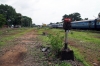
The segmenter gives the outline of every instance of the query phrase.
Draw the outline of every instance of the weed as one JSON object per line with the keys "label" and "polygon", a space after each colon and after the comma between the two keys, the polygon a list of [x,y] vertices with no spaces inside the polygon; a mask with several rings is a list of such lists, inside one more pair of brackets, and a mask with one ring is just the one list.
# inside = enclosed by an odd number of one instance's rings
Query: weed
{"label": "weed", "polygon": [[99,56],[98,61],[100,61],[100,57]]}
{"label": "weed", "polygon": [[61,64],[57,64],[54,66],[73,66],[69,63],[63,62]]}
{"label": "weed", "polygon": [[62,49],[63,45],[63,40],[61,40],[65,37],[64,36],[60,36],[58,33],[55,35],[48,34],[50,35],[48,35],[50,44],[52,48],[52,50],[56,53],[57,53]]}

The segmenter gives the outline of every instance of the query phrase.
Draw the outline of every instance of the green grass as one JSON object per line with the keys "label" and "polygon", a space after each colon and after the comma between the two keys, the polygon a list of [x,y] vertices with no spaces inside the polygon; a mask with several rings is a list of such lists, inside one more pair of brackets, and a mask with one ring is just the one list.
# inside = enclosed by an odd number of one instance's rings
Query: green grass
{"label": "green grass", "polygon": [[[0,46],[1,46],[5,45],[8,41],[13,40],[13,39],[22,35],[26,33],[31,30],[33,29],[24,28],[20,28],[18,29],[6,29],[6,30],[1,32],[0,38],[2,38],[0,41]],[[8,31],[7,32],[7,33],[4,32]],[[4,33],[6,34],[3,34]],[[14,34],[13,35],[13,33],[14,33]]]}
{"label": "green grass", "polygon": [[[39,29],[38,32],[38,34],[42,34],[42,32],[47,31],[48,32],[48,36],[45,36],[41,35],[43,36],[38,36],[38,38],[42,41],[43,45],[41,45],[45,47],[48,46],[49,43],[50,47],[52,47],[52,51],[53,49],[56,50],[52,52],[54,53],[51,52],[47,55],[53,58],[55,58],[55,56],[54,52],[56,52],[60,47],[61,49],[62,41],[63,40],[59,41],[62,36],[58,34],[57,33],[59,33],[57,32],[62,30],[52,29],[47,29],[49,30],[43,29]],[[54,66],[73,66],[69,63],[64,62],[60,63],[54,64]],[[55,35],[57,34],[57,36]],[[50,32],[50,33],[49,34],[49,32]],[[53,44],[50,44],[51,43]]]}
{"label": "green grass", "polygon": [[57,66],[73,66],[69,63],[67,63],[63,61],[62,63],[54,65]]}
{"label": "green grass", "polygon": [[92,32],[88,32],[82,31],[84,32],[77,31],[73,31],[73,34],[69,34],[69,37],[72,38],[79,40],[81,40],[85,42],[92,42],[90,43],[100,44],[100,38],[96,38],[95,35],[98,36],[100,36],[99,34],[91,33]]}
{"label": "green grass", "polygon": [[[97,49],[95,50],[99,50],[100,46],[100,38],[98,37],[100,37],[99,33],[95,33],[88,31],[70,31],[73,33],[69,33],[68,36],[69,38],[67,39],[71,39],[77,42],[77,44],[80,44],[80,41],[83,41],[85,43],[83,45],[86,47],[90,48],[94,50]],[[6,45],[7,43],[8,42],[16,38],[17,37],[18,37],[34,29],[32,28],[19,28],[17,29],[10,29],[0,30],[0,46]],[[40,34],[41,34],[38,38],[43,42],[43,46],[49,46],[47,45],[51,42],[49,42],[49,38],[47,36],[43,36],[42,33],[42,32],[46,32],[50,34],[55,35],[56,35],[58,32],[60,36],[64,36],[64,30],[62,29],[63,30],[59,29],[37,29],[39,35]],[[81,54],[79,50],[80,49],[76,47],[68,46],[74,51],[74,55],[77,60],[83,64],[85,65],[83,66],[91,66],[89,62],[85,60],[85,59],[84,55]],[[67,64],[64,62],[60,64],[56,64],[55,66],[70,66],[70,64]],[[58,39],[63,41],[65,39]],[[100,60],[100,58],[97,59]]]}
{"label": "green grass", "polygon": [[[84,46],[92,50],[99,51],[99,48],[100,48],[100,38],[97,38],[100,37],[99,33],[93,33],[88,31],[72,31],[73,33],[72,34],[71,33],[69,33],[69,38],[74,40],[74,41],[77,41],[77,44],[82,44]],[[82,44],[83,43],[83,44]]]}
{"label": "green grass", "polygon": [[92,66],[85,60],[84,55],[81,54],[77,48],[70,46],[69,46],[74,52],[75,59],[82,63],[84,66]]}
{"label": "green grass", "polygon": [[[87,31],[70,31],[73,32],[68,34],[69,39],[72,39],[78,42],[78,44],[81,40],[82,41],[84,42],[84,46],[88,47],[92,49],[98,49],[100,47],[100,39],[94,36],[100,36],[98,33],[94,33]],[[75,58],[85,66],[91,66],[89,62],[85,60],[85,56],[81,54],[78,48],[70,46],[70,47],[74,52]],[[58,29],[48,29],[48,31],[46,31],[51,33],[49,34],[53,34],[53,35],[57,33],[59,33],[60,36],[64,36],[64,30]],[[49,39],[45,36],[41,38],[44,40],[42,41],[47,42],[48,40]],[[45,30],[41,29],[40,30],[39,32],[43,32]],[[95,46],[98,47],[98,48],[95,48]],[[63,40],[62,38],[61,40]],[[45,44],[46,44],[46,43],[45,42]]]}

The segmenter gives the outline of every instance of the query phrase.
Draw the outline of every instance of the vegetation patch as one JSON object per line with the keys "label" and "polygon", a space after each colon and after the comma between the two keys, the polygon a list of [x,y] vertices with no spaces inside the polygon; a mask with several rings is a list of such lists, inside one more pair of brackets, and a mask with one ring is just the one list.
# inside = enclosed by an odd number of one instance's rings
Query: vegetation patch
{"label": "vegetation patch", "polygon": [[[48,46],[48,43],[51,48],[52,51],[53,49],[53,54],[52,52],[48,53],[48,57],[51,58],[51,56],[54,60],[55,56],[56,55],[59,50],[60,52],[63,47],[64,40],[63,42],[64,38],[64,31],[63,30],[55,29],[50,29],[46,32],[49,32],[50,30],[50,34],[47,36],[40,36],[41,40],[45,43],[42,44],[45,46]],[[73,50],[74,51],[76,60],[82,63],[83,64],[85,65],[83,66],[90,66],[86,60],[85,61],[84,55],[83,55],[78,51],[79,50],[75,48],[70,46],[71,50],[72,48]],[[38,32],[42,32],[41,33],[45,30],[42,29],[42,30]],[[61,65],[55,64],[59,66]],[[63,64],[62,62],[61,66]],[[66,63],[65,65],[67,66]],[[46,45],[44,45],[44,44],[45,44]],[[56,53],[56,54],[55,54],[55,53]]]}
{"label": "vegetation patch", "polygon": [[69,46],[74,52],[75,59],[84,64],[84,66],[91,66],[85,59],[85,57],[81,54],[77,48],[70,46]]}
{"label": "vegetation patch", "polygon": [[[13,29],[7,29],[3,31],[1,31],[1,36],[0,34],[1,37],[0,38],[2,38],[0,41],[0,46],[4,45],[9,41],[13,40],[13,39],[22,35],[32,30],[32,29],[25,28],[21,28],[15,29],[17,28]],[[5,43],[5,41],[6,41],[6,42]]]}
{"label": "vegetation patch", "polygon": [[97,36],[100,37],[100,35],[97,33],[92,33],[88,31],[72,31],[72,34],[69,34],[69,37],[74,39],[81,40],[85,42],[89,42],[97,44],[100,44],[100,39],[93,36]]}

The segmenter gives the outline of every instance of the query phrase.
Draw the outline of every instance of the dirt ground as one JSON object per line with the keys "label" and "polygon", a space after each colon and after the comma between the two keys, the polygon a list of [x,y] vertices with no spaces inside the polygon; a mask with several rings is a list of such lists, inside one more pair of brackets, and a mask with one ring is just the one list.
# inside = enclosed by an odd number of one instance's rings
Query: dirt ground
{"label": "dirt ground", "polygon": [[[57,61],[53,60],[55,61],[49,60],[47,60],[49,59],[45,57],[43,52],[41,52],[40,48],[42,44],[42,42],[36,37],[39,36],[36,31],[37,30],[33,30],[29,32],[24,35],[21,35],[23,36],[17,38],[12,41],[10,41],[7,43],[12,45],[9,46],[9,45],[1,49],[0,50],[0,66],[55,66],[55,62],[56,64],[60,61],[55,60]],[[66,61],[72,64],[72,66],[83,66],[80,62],[74,61]]]}
{"label": "dirt ground", "polygon": [[[28,33],[18,38],[17,38],[10,42],[11,43],[13,43],[13,45],[9,47],[6,47],[1,50],[0,61],[0,66],[37,66],[35,62],[35,64],[36,65],[31,65],[34,64],[32,61],[34,61],[32,60],[36,58],[33,57],[28,55],[32,55],[29,53],[34,52],[34,50],[30,52],[28,51],[38,45],[40,44],[37,42],[36,36],[38,35],[35,35],[35,31],[32,31]],[[27,56],[28,56],[30,57],[26,59]],[[32,63],[29,63],[30,62]]]}

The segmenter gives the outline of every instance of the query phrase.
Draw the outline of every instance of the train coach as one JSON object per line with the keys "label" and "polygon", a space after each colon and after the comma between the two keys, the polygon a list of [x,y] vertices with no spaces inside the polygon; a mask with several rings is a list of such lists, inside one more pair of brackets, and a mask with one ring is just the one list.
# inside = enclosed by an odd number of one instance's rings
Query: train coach
{"label": "train coach", "polygon": [[[71,25],[72,29],[81,29],[94,30],[100,30],[100,19],[94,19],[90,20],[86,20],[76,21],[71,22]],[[50,26],[53,28],[63,28],[63,23],[61,23],[55,24],[55,23]]]}
{"label": "train coach", "polygon": [[48,26],[51,28],[63,28],[63,23],[57,23],[59,24],[54,23]]}
{"label": "train coach", "polygon": [[[94,30],[100,30],[100,18],[97,19],[87,20],[76,21],[72,21],[71,24],[71,28],[74,29],[81,29]],[[63,28],[63,23],[59,23],[57,24],[55,23],[53,24],[49,27],[56,28]]]}
{"label": "train coach", "polygon": [[96,30],[100,30],[100,19],[95,19],[93,20],[88,20],[76,21],[71,22],[72,29],[87,29]]}

